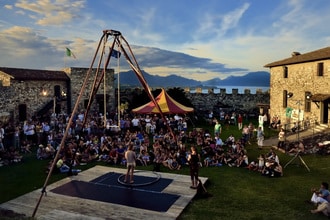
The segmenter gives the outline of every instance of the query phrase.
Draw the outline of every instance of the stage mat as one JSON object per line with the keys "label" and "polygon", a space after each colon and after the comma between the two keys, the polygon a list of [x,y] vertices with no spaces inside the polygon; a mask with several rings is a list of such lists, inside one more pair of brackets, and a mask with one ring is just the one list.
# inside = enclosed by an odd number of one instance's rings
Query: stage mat
{"label": "stage mat", "polygon": [[99,177],[89,182],[81,181],[76,181],[74,180],[52,190],[52,192],[64,195],[81,198],[123,205],[138,208],[161,212],[166,212],[179,197],[180,196],[167,193],[160,192],[167,187],[172,181],[171,179],[153,177],[135,176],[133,185],[129,184],[125,185],[121,184],[120,176],[123,179],[123,175],[118,173],[110,172]]}
{"label": "stage mat", "polygon": [[[190,176],[172,173],[144,171],[138,170],[134,174],[134,182],[132,185],[123,183],[123,176],[126,172],[126,168],[111,167],[105,166],[95,166],[78,174],[77,176],[71,176],[50,184],[45,190],[46,192],[41,200],[42,189],[37,189],[7,202],[0,204],[0,208],[13,211],[31,217],[40,199],[40,205],[36,212],[35,218],[39,220],[65,219],[76,220],[97,220],[124,219],[128,220],[143,219],[172,220],[177,219],[196,194],[196,190],[190,189],[189,187],[191,183]],[[208,180],[204,177],[200,177],[203,184]]]}

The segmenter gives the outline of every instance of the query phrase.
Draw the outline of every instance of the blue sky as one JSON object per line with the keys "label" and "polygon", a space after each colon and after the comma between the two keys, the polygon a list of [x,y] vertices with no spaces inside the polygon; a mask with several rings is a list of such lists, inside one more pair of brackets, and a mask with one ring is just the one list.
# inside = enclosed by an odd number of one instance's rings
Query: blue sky
{"label": "blue sky", "polygon": [[[0,66],[5,67],[30,68],[56,70],[60,70],[65,67],[89,67],[104,29],[111,29],[120,31],[131,47],[141,69],[151,74],[163,76],[174,74],[188,78],[203,81],[217,77],[222,79],[234,75],[242,75],[254,71],[270,71],[263,66],[268,63],[290,57],[293,51],[304,53],[330,46],[330,31],[328,22],[330,21],[330,1],[322,0],[206,0],[110,0],[103,1],[92,0],[0,0]],[[127,62],[121,56],[119,67],[116,61],[111,60],[110,67],[118,71],[128,70]],[[65,57],[65,47],[70,48],[77,58]]]}

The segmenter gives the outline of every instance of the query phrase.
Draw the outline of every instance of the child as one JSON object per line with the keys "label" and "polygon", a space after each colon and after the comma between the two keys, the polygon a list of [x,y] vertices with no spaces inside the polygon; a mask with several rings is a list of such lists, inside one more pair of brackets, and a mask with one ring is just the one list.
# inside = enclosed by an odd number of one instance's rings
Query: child
{"label": "child", "polygon": [[261,172],[263,171],[265,163],[265,156],[262,154],[260,154],[258,158],[258,171]]}
{"label": "child", "polygon": [[259,127],[257,131],[257,139],[258,149],[262,149],[263,145],[264,137],[264,133],[262,129],[262,127]]}

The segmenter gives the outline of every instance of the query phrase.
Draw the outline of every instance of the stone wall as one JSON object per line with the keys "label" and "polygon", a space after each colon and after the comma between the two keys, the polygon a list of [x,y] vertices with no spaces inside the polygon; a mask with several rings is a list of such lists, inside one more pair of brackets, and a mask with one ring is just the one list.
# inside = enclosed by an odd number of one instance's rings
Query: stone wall
{"label": "stone wall", "polygon": [[59,81],[54,82],[50,81],[22,81],[12,80],[11,85],[9,86],[3,86],[1,87],[0,110],[1,108],[0,116],[2,116],[0,119],[2,121],[7,121],[9,116],[15,120],[19,119],[18,118],[20,105],[26,105],[27,111],[27,118],[31,118],[41,107],[45,105],[49,102],[53,100],[54,94],[54,87],[59,86],[62,88],[66,88],[66,83]]}
{"label": "stone wall", "polygon": [[[264,92],[260,89],[257,90],[255,94],[252,94],[249,89],[245,89],[243,94],[238,92],[238,89],[232,89],[231,93],[226,91],[226,89],[220,89],[219,93],[215,93],[213,89],[208,89],[206,93],[202,93],[206,89],[198,88],[184,88],[185,96],[189,99],[193,106],[195,114],[200,115],[207,115],[211,111],[218,116],[221,109],[229,113],[234,111],[239,112],[252,113],[250,114],[268,113],[269,103],[270,99],[269,92]],[[125,100],[129,102],[132,97],[131,94],[136,93],[138,88],[133,88],[129,89],[127,88],[121,90],[121,97],[126,97]],[[141,92],[144,89],[140,88]],[[158,87],[153,89],[159,89]],[[171,97],[174,99],[176,97]],[[123,102],[123,99],[120,100]]]}
{"label": "stone wall", "polygon": [[[217,113],[222,109],[230,111],[234,111],[235,110],[244,112],[249,113],[258,113],[255,111],[259,111],[261,106],[268,108],[270,98],[268,92],[263,92],[259,89],[255,94],[251,94],[250,90],[246,89],[243,94],[238,93],[238,89],[233,89],[231,94],[227,93],[226,89],[221,89],[219,93],[215,93],[211,90],[207,93],[195,92],[197,93],[191,93],[186,88],[186,97],[190,100],[194,107],[196,112],[207,113],[205,112],[214,111],[212,112]],[[268,111],[268,109],[263,109],[262,111]]]}
{"label": "stone wall", "polygon": [[[20,80],[11,79],[9,85],[0,85],[1,96],[0,97],[0,121],[5,122],[11,119],[14,121],[20,121],[20,106],[24,106],[26,109],[26,119],[29,119],[51,102],[54,102],[55,91],[55,87],[59,88],[61,94],[65,96],[60,99],[56,99],[56,104],[59,108],[60,113],[71,113],[80,92],[88,70],[88,68],[68,68],[63,71],[70,77],[70,82],[63,81],[39,80],[35,81],[29,80],[20,81]],[[113,68],[107,71],[106,80],[107,107],[107,111],[113,110],[115,105],[114,83],[114,73]],[[92,72],[87,80],[86,87],[82,95],[78,110],[84,109],[90,97],[91,91],[95,76],[95,72]],[[98,101],[94,100],[91,109],[99,111],[101,106],[103,111],[104,84],[102,80],[102,84],[97,91]],[[49,113],[53,112],[56,109],[51,109]]]}
{"label": "stone wall", "polygon": [[[314,120],[319,122],[324,113],[322,109],[329,111],[327,107],[325,109],[322,102],[311,102],[311,107],[310,111],[305,111],[306,98],[305,95],[306,92],[311,92],[312,95],[319,94],[330,94],[330,60],[323,61],[311,62],[287,65],[288,75],[286,79],[284,76],[284,66],[272,67],[270,71],[271,75],[270,82],[270,105],[271,107],[270,112],[271,116],[278,115],[282,122],[292,123],[286,116],[286,111],[287,107],[300,111],[304,120]],[[324,71],[323,76],[318,76],[318,63],[324,62]],[[284,91],[293,93],[292,97],[287,99],[287,106],[284,105],[285,100]]]}
{"label": "stone wall", "polygon": [[[103,108],[104,88],[106,88],[107,111],[111,111],[115,110],[115,101],[114,76],[114,69],[108,69],[105,78],[106,82],[104,86],[103,80],[101,83],[97,91],[97,97],[93,100],[93,104],[90,110],[103,112]],[[73,109],[79,95],[85,79],[89,68],[68,68],[63,70],[70,76],[71,84],[71,105]],[[78,108],[78,111],[85,109],[85,108],[90,97],[94,82],[96,76],[95,71],[92,71],[87,79],[87,82],[82,95],[80,101]],[[99,81],[99,79],[96,80]]]}

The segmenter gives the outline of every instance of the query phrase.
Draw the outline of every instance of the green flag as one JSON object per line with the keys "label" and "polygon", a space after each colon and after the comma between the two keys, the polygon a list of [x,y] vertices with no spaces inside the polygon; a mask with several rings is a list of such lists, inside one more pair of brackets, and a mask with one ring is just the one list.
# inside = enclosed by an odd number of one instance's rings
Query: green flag
{"label": "green flag", "polygon": [[66,48],[66,55],[71,57],[72,56],[75,60],[76,58],[76,57],[73,53],[69,48]]}

